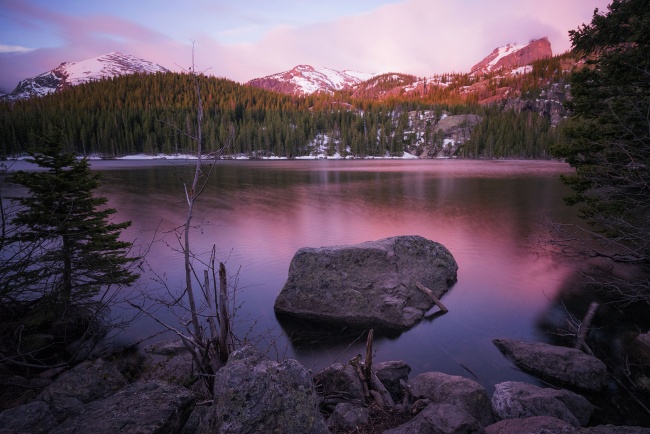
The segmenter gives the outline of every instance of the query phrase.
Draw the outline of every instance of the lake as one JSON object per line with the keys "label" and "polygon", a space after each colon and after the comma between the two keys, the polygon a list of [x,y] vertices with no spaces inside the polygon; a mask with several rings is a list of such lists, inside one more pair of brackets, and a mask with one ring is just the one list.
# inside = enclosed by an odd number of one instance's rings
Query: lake
{"label": "lake", "polygon": [[[365,340],[358,331],[301,330],[278,323],[272,305],[285,281],[292,256],[299,248],[358,243],[398,235],[419,235],[444,244],[459,263],[458,281],[441,300],[450,311],[443,315],[433,315],[409,331],[396,335],[375,337],[375,361],[404,360],[412,367],[411,375],[434,370],[475,379],[491,392],[495,383],[509,380],[535,382],[533,378],[517,370],[492,344],[493,338],[504,337],[524,340],[549,341],[537,324],[573,268],[564,258],[547,254],[542,244],[550,238],[544,226],[545,221],[574,222],[576,210],[566,206],[561,198],[570,192],[559,180],[559,174],[573,172],[567,164],[547,161],[403,160],[303,160],[295,161],[216,161],[205,190],[197,203],[191,240],[193,250],[206,260],[212,247],[216,245],[217,259],[225,262],[230,276],[238,272],[236,332],[241,337],[247,336],[272,358],[295,358],[314,372],[335,361],[344,362],[365,351]],[[103,172],[100,192],[118,212],[116,221],[131,220],[133,224],[122,236],[142,249],[154,240],[146,258],[153,271],[144,273],[135,292],[164,293],[160,280],[177,293],[183,286],[184,275],[183,260],[174,230],[184,223],[186,208],[183,183],[192,181],[194,162],[170,160],[116,161],[92,161],[92,168]],[[122,338],[139,339],[153,334],[161,328],[148,318],[140,318]],[[175,317],[162,308],[157,312],[164,321],[175,322]]]}

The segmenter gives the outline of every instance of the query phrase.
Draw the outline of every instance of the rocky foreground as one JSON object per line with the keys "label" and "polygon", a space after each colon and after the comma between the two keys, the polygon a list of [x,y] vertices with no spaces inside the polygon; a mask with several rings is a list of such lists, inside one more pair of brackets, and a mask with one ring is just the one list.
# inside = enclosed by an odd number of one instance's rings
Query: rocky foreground
{"label": "rocky foreground", "polygon": [[[359,356],[346,363],[336,363],[313,375],[296,360],[272,361],[251,346],[245,346],[231,354],[226,364],[216,372],[213,391],[208,391],[193,370],[190,354],[180,342],[157,344],[144,350],[152,354],[133,376],[133,370],[99,359],[88,361],[62,373],[49,373],[48,378],[7,377],[1,382],[15,390],[31,391],[29,400],[3,394],[16,404],[0,413],[0,434],[17,433],[224,433],[287,433],[291,434],[362,433],[410,434],[427,433],[579,433],[583,434],[650,433],[650,428],[626,426],[597,425],[599,409],[589,400],[608,388],[611,379],[604,362],[577,349],[501,338],[493,343],[520,369],[540,378],[547,386],[510,381],[496,384],[491,397],[482,385],[470,379],[438,372],[424,372],[410,379],[410,368],[405,361],[372,362],[372,332],[369,335],[365,361]],[[276,300],[275,311],[323,323],[341,323],[369,329],[375,326],[401,330],[414,326],[456,279],[457,263],[444,246],[418,236],[402,236],[354,245],[299,250],[293,258],[286,284]],[[641,339],[638,345],[650,351],[650,345]]]}
{"label": "rocky foreground", "polygon": [[428,372],[409,378],[410,369],[407,363],[400,361],[378,363],[367,369],[366,362],[355,358],[346,364],[336,363],[313,376],[296,360],[271,361],[249,345],[232,354],[227,364],[216,375],[214,399],[205,401],[197,391],[188,389],[192,375],[190,365],[177,362],[188,359],[179,345],[167,361],[181,369],[160,371],[167,380],[151,379],[129,383],[115,365],[100,359],[78,365],[45,386],[32,402],[0,412],[0,433],[214,433],[378,433],[395,434],[440,433],[598,433],[650,433],[650,428],[606,425],[589,426],[597,409],[581,392],[600,390],[607,382],[607,371],[597,359],[570,348],[500,339],[494,342],[518,365],[530,372],[544,366],[543,377],[553,385],[565,384],[567,388],[549,387],[510,381],[497,384],[491,398],[482,385],[470,379],[438,372]]}

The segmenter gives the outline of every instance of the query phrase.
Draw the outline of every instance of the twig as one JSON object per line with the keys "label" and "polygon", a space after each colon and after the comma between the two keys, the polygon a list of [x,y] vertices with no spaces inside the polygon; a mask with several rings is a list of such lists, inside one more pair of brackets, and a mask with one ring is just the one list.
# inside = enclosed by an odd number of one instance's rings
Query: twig
{"label": "twig", "polygon": [[589,307],[587,312],[582,322],[579,327],[576,340],[575,347],[577,349],[583,348],[588,354],[593,355],[593,353],[586,343],[586,337],[588,333],[591,323],[596,312],[599,306],[599,302],[592,302]]}
{"label": "twig", "polygon": [[421,282],[416,282],[416,287],[429,296],[438,307],[443,313],[447,313],[449,311],[433,293],[430,289],[420,283]]}

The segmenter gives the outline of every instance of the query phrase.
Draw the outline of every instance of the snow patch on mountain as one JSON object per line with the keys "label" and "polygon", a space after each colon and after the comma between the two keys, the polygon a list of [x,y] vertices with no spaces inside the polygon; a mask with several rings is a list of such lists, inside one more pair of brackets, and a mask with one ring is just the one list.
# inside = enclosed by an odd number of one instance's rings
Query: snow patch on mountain
{"label": "snow patch on mountain", "polygon": [[298,65],[291,70],[251,80],[247,84],[254,86],[285,93],[296,94],[311,94],[317,92],[325,92],[332,93],[339,90],[350,89],[360,83],[373,77],[375,74],[366,73],[348,70],[340,71],[323,67],[319,68],[315,68],[309,65]]}
{"label": "snow patch on mountain", "polygon": [[524,44],[510,44],[494,49],[491,53],[478,63],[471,68],[470,74],[477,75],[481,75],[500,70],[510,70],[532,64],[534,61],[553,56],[551,46],[548,38],[544,37]]}
{"label": "snow patch on mountain", "polygon": [[528,44],[508,44],[508,45],[497,48],[494,58],[491,59],[487,65],[486,68],[487,71],[491,71],[494,69],[501,59],[508,55],[511,55],[519,51],[528,46]]}
{"label": "snow patch on mountain", "polygon": [[122,75],[138,73],[145,73],[167,72],[168,70],[154,63],[129,55],[116,52],[111,52],[109,54],[89,59],[80,62],[64,63],[58,68],[64,68],[68,77],[68,84],[75,85],[106,78],[110,78]]}
{"label": "snow patch on mountain", "polygon": [[112,52],[108,54],[77,62],[63,62],[55,69],[21,81],[13,92],[0,97],[5,100],[15,100],[28,98],[34,96],[43,96],[58,91],[67,87],[89,82],[131,74],[144,74],[160,72],[169,72],[166,68],[149,61],[130,55],[117,52]]}

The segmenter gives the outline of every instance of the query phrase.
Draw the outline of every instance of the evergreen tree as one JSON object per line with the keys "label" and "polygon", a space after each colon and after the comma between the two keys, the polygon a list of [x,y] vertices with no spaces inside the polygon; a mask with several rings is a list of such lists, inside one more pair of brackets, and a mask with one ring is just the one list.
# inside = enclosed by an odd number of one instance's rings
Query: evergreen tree
{"label": "evergreen tree", "polygon": [[[650,264],[650,245],[648,241],[650,226],[650,144],[648,109],[650,105],[650,3],[644,0],[614,0],[605,14],[595,12],[591,23],[570,33],[574,49],[589,57],[588,66],[573,74],[571,81],[572,102],[569,107],[575,115],[566,129],[568,138],[563,145],[554,148],[554,154],[567,160],[576,170],[576,175],[564,178],[575,193],[568,199],[570,204],[582,204],[581,214],[595,230],[596,237],[605,236],[608,244],[607,255],[620,261]],[[650,289],[646,289],[650,300]]]}
{"label": "evergreen tree", "polygon": [[15,233],[5,242],[18,252],[9,263],[3,263],[4,271],[3,296],[14,301],[45,300],[53,306],[67,306],[86,302],[97,296],[100,290],[115,285],[129,285],[137,279],[138,275],[130,271],[127,266],[136,260],[126,256],[131,244],[118,239],[122,230],[129,226],[130,222],[110,223],[109,218],[117,210],[104,207],[108,199],[92,195],[99,184],[99,175],[91,173],[87,159],[77,160],[73,154],[63,152],[60,144],[55,140],[47,140],[40,154],[32,154],[33,162],[45,171],[16,172],[11,181],[28,188],[28,195],[16,199],[22,208],[10,221]]}
{"label": "evergreen tree", "polygon": [[604,273],[599,278],[600,287],[612,289],[609,294],[624,306],[637,301],[650,302],[650,245],[648,236],[650,230],[650,123],[648,112],[650,105],[650,3],[645,0],[614,0],[605,14],[595,12],[591,23],[570,33],[574,49],[588,56],[588,66],[571,76],[572,101],[569,107],[575,114],[565,129],[566,140],[552,150],[554,155],[566,159],[576,170],[575,175],[563,178],[574,192],[566,202],[581,205],[581,215],[589,225],[581,230],[575,241],[578,246],[588,246],[587,255],[608,258],[611,265],[634,264],[637,277],[632,280],[619,278],[613,273]]}
{"label": "evergreen tree", "polygon": [[41,170],[14,172],[11,181],[27,188],[27,195],[12,199],[17,206],[2,234],[0,262],[0,358],[3,363],[24,368],[46,368],[59,364],[66,364],[87,356],[92,347],[108,330],[110,308],[116,304],[120,286],[132,284],[139,276],[128,268],[137,258],[126,256],[132,244],[118,239],[122,230],[129,226],[131,222],[109,223],[109,217],[117,211],[105,207],[107,199],[93,195],[93,190],[99,186],[98,174],[91,173],[88,162],[62,150],[58,135],[56,140],[46,140],[38,154],[32,154],[33,160]]}

